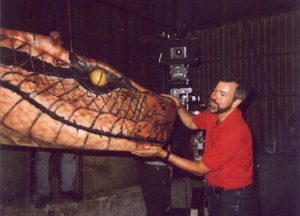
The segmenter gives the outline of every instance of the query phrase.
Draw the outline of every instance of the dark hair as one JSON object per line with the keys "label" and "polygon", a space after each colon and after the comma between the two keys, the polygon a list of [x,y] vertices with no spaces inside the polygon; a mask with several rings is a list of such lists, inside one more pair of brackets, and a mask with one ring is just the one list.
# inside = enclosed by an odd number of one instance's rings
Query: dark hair
{"label": "dark hair", "polygon": [[238,75],[234,74],[225,74],[219,79],[217,83],[221,81],[224,82],[234,82],[238,85],[235,90],[233,97],[235,99],[239,99],[243,102],[246,98],[248,94],[250,89],[248,84],[243,78]]}

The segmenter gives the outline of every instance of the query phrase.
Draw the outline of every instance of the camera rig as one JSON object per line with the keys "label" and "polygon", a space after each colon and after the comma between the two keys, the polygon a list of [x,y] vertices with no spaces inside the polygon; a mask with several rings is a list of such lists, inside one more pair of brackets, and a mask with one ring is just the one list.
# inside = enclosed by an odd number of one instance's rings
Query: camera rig
{"label": "camera rig", "polygon": [[[188,110],[196,114],[202,111],[205,105],[200,103],[200,96],[194,95],[193,90],[190,84],[190,67],[199,62],[199,57],[198,52],[199,48],[197,39],[170,39],[170,37],[166,37],[167,39],[163,40],[161,46],[161,53],[159,59],[159,63],[163,64],[167,70],[168,76],[168,89],[173,96],[177,97],[186,108]],[[189,142],[192,149],[193,155],[193,159],[197,161],[200,160],[203,150],[205,133],[202,131],[197,131],[196,133],[190,134],[190,138]]]}
{"label": "camera rig", "polygon": [[198,39],[193,38],[177,39],[179,38],[171,39],[168,36],[167,39],[163,40],[161,46],[161,54],[159,58],[159,62],[164,65],[168,68],[168,73],[169,77],[168,81],[170,93],[171,95],[176,96],[189,111],[191,102],[196,102],[200,103],[200,96],[192,95],[192,89],[190,85],[189,73],[189,69],[191,65],[198,63]]}

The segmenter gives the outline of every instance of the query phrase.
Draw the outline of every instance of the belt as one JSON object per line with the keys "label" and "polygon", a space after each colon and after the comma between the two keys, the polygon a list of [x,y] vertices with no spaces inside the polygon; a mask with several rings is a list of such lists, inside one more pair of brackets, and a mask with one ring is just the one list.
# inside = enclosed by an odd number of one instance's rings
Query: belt
{"label": "belt", "polygon": [[252,189],[253,188],[253,184],[251,184],[245,187],[234,189],[227,189],[220,187],[212,186],[208,186],[210,187],[213,192],[214,190],[214,192],[219,194],[223,192],[232,192],[243,191],[247,191]]}

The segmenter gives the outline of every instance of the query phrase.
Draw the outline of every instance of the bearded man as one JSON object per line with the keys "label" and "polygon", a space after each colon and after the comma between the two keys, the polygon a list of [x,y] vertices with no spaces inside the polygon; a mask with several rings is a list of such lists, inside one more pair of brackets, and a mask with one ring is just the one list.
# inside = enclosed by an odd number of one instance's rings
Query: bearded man
{"label": "bearded man", "polygon": [[139,156],[146,157],[151,157],[155,156],[164,159],[170,163],[186,171],[198,176],[204,175],[208,190],[206,198],[208,205],[209,216],[230,216],[237,215],[250,216],[257,215],[256,200],[253,185],[253,142],[251,132],[238,107],[247,97],[249,90],[248,85],[239,77],[233,74],[229,74],[222,77],[217,83],[212,93],[206,110],[199,114],[195,115],[185,109],[181,103],[176,97],[169,95],[164,96],[171,98],[176,103],[178,115],[185,126],[191,129],[199,129],[206,130],[206,139],[204,152],[200,161],[191,161],[176,155],[158,146],[143,146],[131,153]]}

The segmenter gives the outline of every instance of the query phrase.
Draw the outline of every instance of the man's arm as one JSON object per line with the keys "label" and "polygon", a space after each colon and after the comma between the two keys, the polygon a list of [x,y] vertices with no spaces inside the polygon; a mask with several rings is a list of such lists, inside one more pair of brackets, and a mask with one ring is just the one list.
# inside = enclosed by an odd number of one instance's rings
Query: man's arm
{"label": "man's arm", "polygon": [[177,112],[182,122],[187,128],[192,129],[197,129],[196,125],[194,124],[192,120],[193,120],[194,114],[186,110],[185,108],[178,99],[174,96],[165,94],[160,94],[163,96],[172,99],[175,103],[176,104]]}
{"label": "man's arm", "polygon": [[[169,162],[174,165],[184,170],[197,176],[201,176],[209,172],[211,170],[205,166],[201,161],[197,162],[185,159],[171,153],[169,156],[168,161]],[[164,159],[168,156],[168,152],[162,149],[161,147],[157,146],[151,146],[145,145],[147,146],[141,146],[136,150],[132,152],[132,154],[143,157],[153,157],[155,156]]]}

